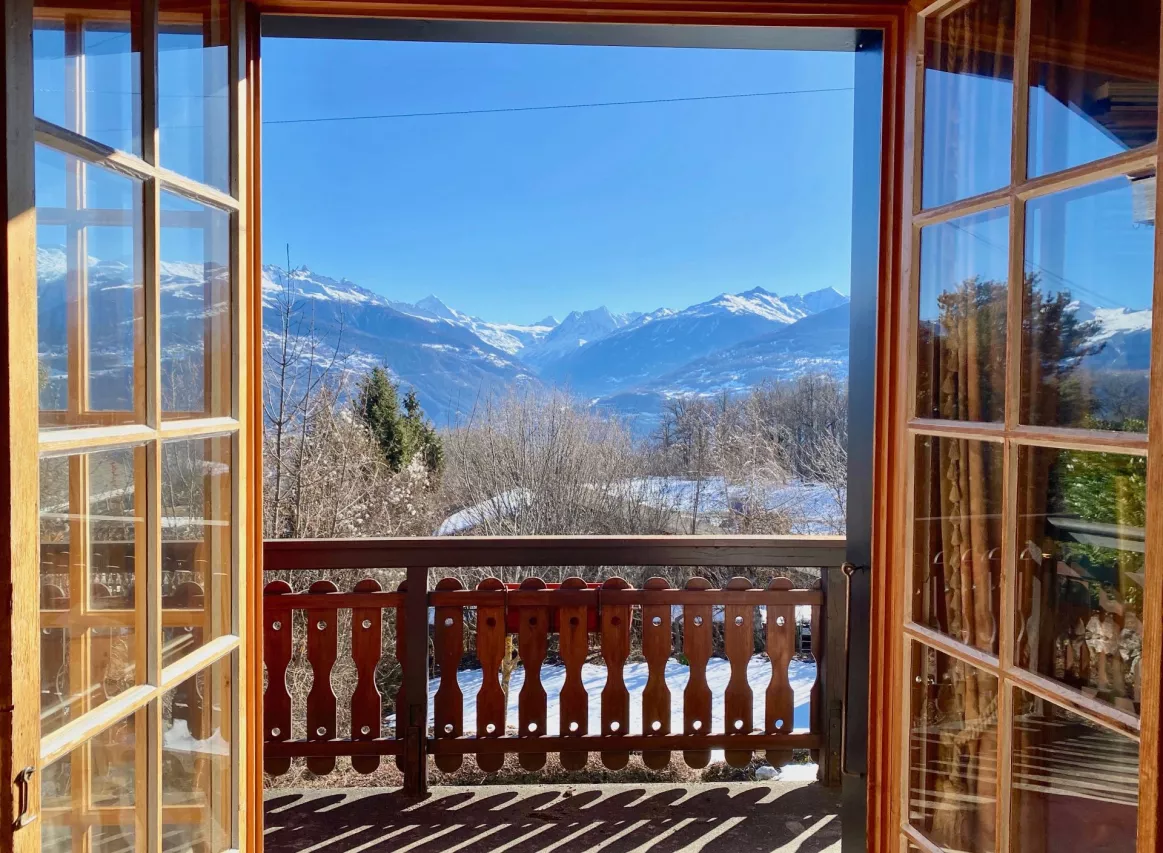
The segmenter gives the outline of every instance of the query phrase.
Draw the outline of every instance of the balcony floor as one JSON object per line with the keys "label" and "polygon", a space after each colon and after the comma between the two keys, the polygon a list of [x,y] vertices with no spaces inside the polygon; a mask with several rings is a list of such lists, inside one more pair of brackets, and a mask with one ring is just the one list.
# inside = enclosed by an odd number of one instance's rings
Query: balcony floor
{"label": "balcony floor", "polygon": [[268,853],[485,853],[537,853],[586,851],[670,853],[718,849],[741,853],[840,851],[839,793],[814,783],[775,782],[771,783],[691,783],[433,787],[429,798],[419,803],[405,799],[396,789],[353,788],[349,789],[269,790],[265,798],[266,829],[265,848]]}

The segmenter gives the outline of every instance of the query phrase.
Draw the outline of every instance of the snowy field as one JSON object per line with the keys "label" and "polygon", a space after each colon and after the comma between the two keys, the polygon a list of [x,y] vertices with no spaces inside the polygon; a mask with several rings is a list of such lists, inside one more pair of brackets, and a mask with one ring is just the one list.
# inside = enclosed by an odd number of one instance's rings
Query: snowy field
{"label": "snowy field", "polygon": [[[753,502],[759,501],[765,510],[783,513],[796,522],[797,533],[812,534],[835,533],[834,524],[844,518],[844,509],[834,492],[821,483],[793,480],[781,484],[767,483],[737,484],[728,482],[722,477],[709,477],[701,481],[666,477],[644,477],[615,482],[611,489],[615,495],[679,513],[691,514],[697,505],[702,518],[726,518],[731,511],[742,511]],[[479,525],[518,516],[529,509],[537,498],[529,489],[517,488],[502,492],[486,500],[463,509],[447,517],[435,530],[436,536],[449,536],[465,532]]]}
{"label": "snowy field", "polygon": [[[794,727],[797,732],[809,730],[810,692],[816,678],[815,662],[793,660],[789,666],[789,680],[794,692]],[[707,667],[707,680],[712,692],[712,733],[725,732],[723,698],[730,676],[730,663],[724,659],[711,659]],[[647,682],[648,668],[646,662],[633,662],[624,666],[624,678],[630,694],[630,734],[643,734],[641,697]],[[601,693],[606,681],[606,667],[586,663],[582,670],[583,683],[589,696],[589,735],[601,735]],[[689,679],[689,668],[672,657],[666,666],[666,680],[671,692],[672,717],[671,732],[683,732],[683,710],[682,693]],[[754,721],[757,729],[762,727],[765,711],[765,693],[771,677],[771,665],[767,658],[755,655],[748,664],[748,679],[754,694]],[[548,736],[558,735],[560,715],[559,696],[565,680],[565,667],[560,665],[542,667],[542,682],[548,694]],[[457,679],[464,696],[464,733],[476,733],[476,697],[483,680],[482,670],[459,670]],[[512,675],[506,718],[508,725],[515,726],[518,718],[518,701],[525,674],[523,668],[518,668]],[[429,723],[433,724],[433,702],[440,680],[435,678],[429,685]],[[804,765],[801,772],[814,778],[815,765]],[[716,750],[711,757],[713,761],[723,759],[722,750]]]}

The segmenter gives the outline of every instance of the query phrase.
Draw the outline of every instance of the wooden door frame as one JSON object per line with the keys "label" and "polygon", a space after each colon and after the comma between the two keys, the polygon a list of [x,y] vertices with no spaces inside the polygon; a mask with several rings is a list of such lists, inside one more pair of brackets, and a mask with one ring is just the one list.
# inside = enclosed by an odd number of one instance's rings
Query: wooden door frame
{"label": "wooden door frame", "polygon": [[[924,34],[922,14],[932,14],[951,4],[952,0],[909,0],[902,45],[903,131],[898,167],[902,169],[896,227],[898,271],[880,319],[885,333],[879,350],[876,454],[887,459],[880,465],[876,491],[883,516],[877,518],[880,537],[875,559],[885,570],[873,612],[880,617],[873,630],[874,659],[882,669],[872,681],[871,721],[882,723],[870,736],[869,849],[904,850],[902,835],[907,816],[901,813],[907,774],[903,743],[909,725],[906,638],[912,557],[908,550],[911,452],[909,424],[913,419],[913,341],[909,334],[916,309],[920,227],[935,215],[1004,206],[1010,196],[1023,194],[1010,188],[921,212],[920,202],[921,159],[919,155],[923,121],[921,78],[924,72]],[[1142,661],[1142,704],[1138,723],[1140,774],[1137,850],[1163,852],[1163,806],[1159,790],[1163,749],[1160,732],[1163,673],[1163,465],[1148,466],[1146,542]],[[1016,0],[1018,48],[1015,52],[1012,175],[1025,174],[1026,111],[1028,104],[1028,44],[1031,0]],[[1039,178],[1037,183],[1052,192],[1124,172],[1128,164],[1143,160],[1159,143]],[[1152,335],[1149,438],[1139,450],[1157,458],[1163,450],[1163,334]],[[1152,303],[1153,329],[1163,329],[1163,228],[1155,226],[1155,270]],[[1020,303],[1020,289],[1011,286],[1023,273],[1017,259],[1010,257],[1010,315]],[[1003,668],[1012,656],[1012,625],[1003,625],[999,653]],[[1023,217],[1010,215],[1011,242],[1022,237]],[[1003,595],[1007,594],[1013,559],[1008,552],[1002,570]],[[1010,358],[1007,403],[1018,380],[1015,360]],[[1009,805],[998,800],[998,825],[1009,822]],[[910,838],[913,845],[929,851],[933,846],[921,838]],[[1008,759],[999,768],[999,783],[1008,775]],[[1160,223],[1163,201],[1156,197],[1156,223]],[[998,714],[1009,714],[1008,701],[1003,700]],[[1159,132],[1163,135],[1163,110],[1159,111]],[[998,837],[1009,838],[1008,828]]]}
{"label": "wooden door frame", "polygon": [[[161,400],[152,387],[139,402],[149,426],[127,427],[124,437],[101,427],[87,437],[56,433],[50,442],[58,450],[142,440],[152,430],[152,441],[229,435],[236,474],[220,499],[234,508],[231,594],[235,600],[227,636],[211,640],[199,651],[162,670],[159,647],[150,653],[161,680],[132,689],[75,728],[78,738],[110,714],[139,709],[141,694],[171,688],[230,647],[238,664],[231,676],[238,697],[230,723],[236,738],[231,780],[239,802],[234,832],[240,846],[247,846],[251,817],[257,810],[249,774],[255,771],[245,698],[254,693],[245,655],[252,629],[250,598],[260,588],[249,580],[261,556],[261,454],[261,432],[252,427],[259,422],[258,383],[249,384],[259,341],[252,324],[261,305],[260,277],[251,285],[249,260],[257,244],[249,230],[251,149],[249,120],[253,112],[248,74],[252,67],[249,25],[258,21],[242,0],[225,0],[231,16],[228,75],[230,185],[225,193],[159,167],[153,158],[156,138],[143,139],[143,157],[114,152],[35,119],[33,99],[33,0],[7,0],[4,9],[5,49],[3,60],[5,212],[0,338],[4,341],[6,368],[0,371],[0,436],[7,451],[0,460],[0,538],[7,552],[0,560],[0,850],[20,852],[40,850],[40,773],[32,776],[29,801],[23,803],[17,780],[23,767],[41,768],[47,748],[40,734],[39,652],[40,616],[39,455],[48,446],[39,431],[38,412],[36,233],[34,154],[38,133],[53,137],[59,150],[151,181],[144,214],[145,279],[158,277],[158,198],[161,187],[212,203],[233,218],[238,239],[230,240],[230,264],[234,277],[230,299],[232,360],[225,364],[237,378],[226,401],[229,416],[161,425]],[[160,751],[148,795],[155,804],[156,826],[143,827],[153,850],[160,844]],[[157,55],[142,60],[143,104],[157,85]],[[142,0],[146,13],[142,37],[151,46],[157,33],[157,0]],[[160,750],[160,699],[153,699],[150,729],[151,745]],[[146,356],[160,357],[156,329],[144,332]],[[155,552],[146,587],[157,595],[160,566]],[[161,622],[155,607],[146,629],[160,640]],[[28,819],[23,827],[16,820],[22,808]],[[155,512],[148,523],[161,523]]]}
{"label": "wooden door frame", "polygon": [[0,462],[0,539],[5,553],[0,557],[0,849],[22,853],[39,849],[39,830],[13,831],[22,807],[31,815],[39,811],[39,779],[31,779],[31,802],[22,804],[17,780],[23,768],[39,766],[39,684],[22,676],[21,666],[39,657],[39,574],[38,422],[35,410],[28,401],[37,399],[36,326],[36,281],[32,57],[32,2],[6,2],[4,6],[3,111],[6,227],[3,240],[3,300],[0,306],[0,329],[6,369],[0,370],[0,438],[5,450]]}
{"label": "wooden door frame", "polygon": [[[249,322],[235,357],[246,359],[238,411],[257,426],[261,419],[261,284],[260,221],[261,180],[259,14],[267,13],[476,20],[832,27],[881,30],[885,33],[882,126],[875,451],[873,461],[873,518],[869,624],[871,678],[868,715],[867,838],[869,849],[890,851],[897,843],[891,743],[883,721],[893,719],[899,663],[893,540],[903,508],[895,448],[901,390],[897,385],[900,286],[905,271],[901,225],[910,139],[906,129],[906,8],[899,3],[781,2],[646,0],[538,0],[531,2],[400,3],[309,0],[263,0],[247,3],[235,26],[245,27],[246,51],[233,71],[243,74],[236,107],[242,133],[238,153],[243,242],[238,269],[246,271]],[[15,662],[0,669],[0,744],[8,737],[12,749],[0,749],[0,768],[8,778],[0,788],[0,847],[21,851],[34,830],[12,833],[10,820],[16,808],[12,758],[36,764],[39,732],[37,691],[28,678],[20,678],[19,661],[35,660],[38,624],[38,558],[36,412],[26,402],[36,396],[35,348],[30,341],[36,294],[34,217],[30,216],[32,197],[32,85],[13,85],[31,72],[31,18],[20,18],[25,2],[6,2],[5,106],[7,175],[25,178],[8,181],[4,279],[4,322],[9,368],[0,387],[0,429],[9,451],[0,465],[0,479],[6,490],[3,524],[10,556],[0,568],[0,649],[0,659]],[[244,540],[250,577],[239,580],[254,590],[261,571],[261,429],[253,428],[241,436],[239,467],[250,514],[237,517],[249,535]],[[262,849],[261,738],[253,736],[260,719],[241,720],[239,746],[245,756],[245,789],[240,790],[242,843],[247,850]],[[261,658],[249,638],[260,637],[261,598],[246,593],[247,610],[240,615],[247,706],[261,708]]]}
{"label": "wooden door frame", "polygon": [[[870,666],[864,672],[849,672],[847,717],[861,716],[857,741],[869,732],[866,745],[845,737],[843,819],[860,827],[844,831],[844,850],[896,850],[899,822],[889,810],[895,805],[892,769],[883,759],[894,754],[885,725],[885,701],[896,697],[897,658],[893,634],[896,592],[891,566],[893,527],[903,508],[894,444],[901,393],[896,383],[901,281],[908,274],[901,262],[905,164],[909,162],[905,104],[907,8],[899,3],[839,3],[737,2],[716,0],[688,3],[647,0],[548,0],[525,3],[438,2],[404,3],[357,0],[336,3],[317,0],[253,0],[248,5],[254,15],[290,15],[323,18],[367,18],[372,28],[381,19],[609,24],[672,24],[737,26],[823,27],[878,31],[884,35],[881,46],[879,230],[876,288],[861,309],[873,314],[859,332],[874,331],[876,360],[871,462],[860,476],[869,479],[873,510],[869,534],[848,559],[872,567],[855,577],[849,619],[857,634],[848,638],[849,648],[866,647]],[[251,163],[251,223],[256,236],[261,215],[260,72],[252,69]],[[261,655],[250,662],[259,668],[251,707],[261,707]],[[254,771],[252,800],[262,803],[262,776]],[[251,259],[253,280],[259,280],[261,260],[256,249]],[[261,845],[262,823],[253,820],[252,843]],[[261,743],[254,743],[251,760],[261,769]],[[869,674],[867,698],[854,682]],[[260,601],[253,619],[262,620]],[[256,40],[252,51],[257,61],[259,44]],[[261,516],[252,523],[261,530]]]}

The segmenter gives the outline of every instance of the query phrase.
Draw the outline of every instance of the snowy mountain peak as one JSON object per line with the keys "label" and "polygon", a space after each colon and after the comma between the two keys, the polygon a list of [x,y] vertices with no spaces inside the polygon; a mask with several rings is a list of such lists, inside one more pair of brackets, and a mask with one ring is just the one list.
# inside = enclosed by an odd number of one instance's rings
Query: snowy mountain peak
{"label": "snowy mountain peak", "polygon": [[833,287],[829,287],[810,292],[803,296],[802,300],[809,313],[816,314],[846,304],[850,301],[848,296],[841,293]]}
{"label": "snowy mountain peak", "polygon": [[439,318],[453,321],[457,321],[464,316],[458,312],[448,307],[444,302],[434,295],[430,295],[415,303],[415,307]]}
{"label": "snowy mountain peak", "polygon": [[1108,308],[1100,308],[1079,300],[1073,300],[1067,305],[1067,309],[1072,312],[1078,322],[1098,322],[1101,328],[1090,340],[1097,342],[1107,340],[1120,333],[1150,332],[1152,322],[1152,312],[1150,308],[1136,310],[1123,306]]}

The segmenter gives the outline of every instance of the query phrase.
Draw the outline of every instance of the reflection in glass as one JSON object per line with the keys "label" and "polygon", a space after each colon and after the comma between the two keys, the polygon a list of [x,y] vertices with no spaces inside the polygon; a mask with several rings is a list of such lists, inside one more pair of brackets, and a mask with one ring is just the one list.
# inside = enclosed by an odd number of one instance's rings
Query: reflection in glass
{"label": "reflection in glass", "polygon": [[162,166],[223,190],[229,190],[229,89],[228,85],[229,3],[225,0],[159,0],[158,67],[159,102],[158,107],[160,161]]}
{"label": "reflection in glass", "polygon": [[37,234],[37,312],[41,427],[46,429],[128,423],[137,420],[134,409],[145,401],[139,387],[144,380],[142,221],[140,182],[39,145],[36,152]]}
{"label": "reflection in glass", "polygon": [[1019,457],[1019,505],[1016,663],[1103,700],[1131,713],[1137,713],[1141,692],[1142,615],[1145,574],[1144,541],[1147,459],[1138,456],[1022,447]]}
{"label": "reflection in glass", "polygon": [[162,551],[162,579],[163,609],[176,611],[166,619],[163,634],[162,662],[165,666],[194,651],[212,639],[231,633],[231,436],[163,442],[161,482],[163,536]]}
{"label": "reflection in glass", "polygon": [[167,821],[163,813],[162,850],[178,853],[194,850],[225,850],[232,847],[232,818],[238,809],[232,786],[231,756],[233,748],[232,713],[232,669],[236,654],[230,654],[163,695],[162,703],[162,807],[185,807],[185,813],[199,816],[194,820],[180,823]]}
{"label": "reflection in glass", "polygon": [[1001,421],[1004,417],[1008,232],[1008,216],[1004,210],[993,210],[925,227],[921,233],[917,384],[917,416],[966,421]]}
{"label": "reflection in glass", "polygon": [[1160,3],[1140,0],[1071,6],[1068,15],[1059,0],[1032,0],[1031,17],[1028,171],[1032,178],[1075,166],[1154,142],[1157,135]]}
{"label": "reflection in glass", "polygon": [[[145,466],[145,448],[140,446],[65,457],[44,458],[40,463],[41,659],[41,734],[50,732],[140,682],[144,676],[136,627],[139,607],[145,606],[136,591],[140,584],[137,569],[144,566],[144,496],[138,488]],[[88,553],[81,553],[76,543],[88,541]],[[89,658],[88,671],[74,662]]]}
{"label": "reflection in glass", "polygon": [[135,4],[125,0],[110,0],[100,5],[99,20],[86,20],[85,16],[96,17],[92,7],[71,9],[66,6],[38,2],[33,35],[35,110],[37,116],[109,146],[135,154],[141,155],[141,60],[137,17],[132,11]]}
{"label": "reflection in glass", "polygon": [[1137,196],[1149,182],[1152,207],[1154,198],[1153,176],[1133,180],[1121,176],[1080,188],[1031,200],[1027,205],[1025,297],[1023,330],[1022,421],[1030,424],[1146,432],[1154,250],[1154,211],[1142,211]]}
{"label": "reflection in glass", "polygon": [[914,516],[913,620],[990,653],[996,653],[998,634],[997,621],[1001,556],[1003,473],[1002,445],[961,439],[924,436],[917,439],[913,508]]}
{"label": "reflection in glass", "polygon": [[162,280],[161,312],[162,388],[163,418],[172,419],[231,414],[231,334],[229,254],[230,250],[230,214],[163,191],[161,242]]}
{"label": "reflection in glass", "polygon": [[922,176],[922,206],[933,207],[984,193],[1010,184],[1010,157],[1012,114],[1012,56],[1014,33],[1014,0],[972,0],[966,3],[957,3],[928,17],[925,26],[924,124]]}
{"label": "reflection in glass", "polygon": [[121,853],[134,850],[138,839],[145,840],[144,809],[136,810],[138,786],[143,783],[146,773],[144,743],[145,720],[144,711],[117,722],[90,740],[44,768],[41,773],[41,842],[43,853],[72,853],[80,848],[95,853]]}
{"label": "reflection in glass", "polygon": [[994,825],[996,810],[997,679],[920,643],[912,643],[911,700],[909,742],[909,785],[908,822],[938,846],[953,850],[981,853],[994,850]]}
{"label": "reflection in glass", "polygon": [[1037,697],[1015,688],[1012,778],[1012,846],[1017,853],[1073,850],[1100,853],[1135,853],[1139,764],[1137,743]]}

